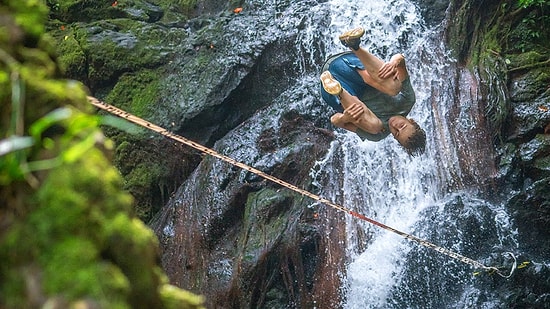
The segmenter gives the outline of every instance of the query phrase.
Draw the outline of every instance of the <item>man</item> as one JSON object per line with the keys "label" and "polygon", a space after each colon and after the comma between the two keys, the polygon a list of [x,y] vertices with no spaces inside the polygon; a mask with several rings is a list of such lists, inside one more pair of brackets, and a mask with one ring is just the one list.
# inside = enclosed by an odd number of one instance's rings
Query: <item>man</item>
{"label": "man", "polygon": [[410,81],[403,54],[397,54],[391,57],[390,61],[386,63],[359,46],[362,37],[365,32],[363,28],[357,28],[342,34],[339,38],[342,44],[351,49],[351,52],[345,52],[329,57],[324,66],[320,77],[322,84],[322,97],[337,113],[331,117],[331,123],[338,127],[354,132],[363,139],[374,141],[379,141],[391,134],[410,155],[415,155],[423,153],[425,149],[426,137],[425,133],[413,119],[406,118],[415,102],[415,94]]}

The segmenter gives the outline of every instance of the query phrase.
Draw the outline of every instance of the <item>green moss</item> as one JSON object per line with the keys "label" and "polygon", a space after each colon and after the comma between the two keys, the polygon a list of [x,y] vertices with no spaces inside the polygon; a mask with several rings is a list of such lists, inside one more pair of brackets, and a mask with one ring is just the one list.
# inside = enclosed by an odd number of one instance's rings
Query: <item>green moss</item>
{"label": "green moss", "polygon": [[176,11],[188,17],[192,16],[193,11],[194,11],[199,0],[151,0],[151,2],[162,7],[166,11],[170,12],[171,11]]}
{"label": "green moss", "polygon": [[[107,261],[103,261],[100,255],[107,241],[107,234],[102,226],[115,214],[123,210],[128,211],[131,205],[131,197],[120,190],[121,182],[117,173],[102,156],[98,150],[93,150],[84,160],[73,165],[65,165],[51,171],[49,176],[37,194],[34,202],[35,210],[28,214],[28,218],[12,228],[6,237],[5,248],[10,254],[5,261],[12,265],[25,265],[34,261],[38,262],[44,289],[45,295],[61,295],[69,301],[90,297],[106,304],[124,302],[129,289],[129,282],[119,269]],[[73,175],[81,175],[77,179]]]}
{"label": "green moss", "polygon": [[[128,307],[123,305],[129,294],[131,285],[127,278],[121,271],[119,267],[107,261],[100,261],[98,249],[94,243],[86,239],[74,237],[68,237],[64,240],[57,241],[53,247],[47,253],[40,256],[44,260],[44,289],[46,293],[50,295],[61,294],[66,298],[70,300],[77,300],[82,298],[89,297],[98,300],[106,306],[111,307]],[[71,290],[66,288],[71,286]]]}
{"label": "green moss", "polygon": [[153,162],[149,161],[139,163],[137,167],[133,168],[125,177],[125,189],[133,195],[140,203],[135,208],[136,214],[139,218],[150,219],[153,214],[152,203],[152,192],[159,187],[160,178],[161,179],[166,176],[167,172],[159,162]]}
{"label": "green moss", "polygon": [[[165,168],[166,162],[159,160],[158,156],[154,156],[146,147],[151,147],[145,142],[141,142],[140,137],[149,133],[141,129],[138,134],[131,135],[120,132],[109,132],[119,144],[117,148],[115,162],[125,178],[125,187],[137,200],[136,211],[139,218],[149,219],[152,213],[152,192],[159,190],[159,185],[170,171]],[[124,74],[105,100],[131,113],[145,119],[152,120],[157,100],[161,96],[162,74],[153,70],[142,70],[135,73]]]}
{"label": "green moss", "polygon": [[155,308],[160,307],[160,296],[150,292],[151,287],[158,286],[161,282],[161,278],[156,270],[156,258],[158,255],[158,243],[155,236],[152,231],[145,226],[140,220],[130,218],[120,213],[111,221],[106,225],[107,233],[109,236],[108,251],[110,256],[122,270],[132,284],[130,298],[130,302],[135,305],[140,304],[148,308]]}
{"label": "green moss", "polygon": [[243,236],[238,238],[243,240],[239,247],[243,261],[254,264],[264,251],[270,249],[281,241],[281,235],[284,235],[289,223],[291,214],[287,211],[290,207],[294,194],[285,190],[278,191],[268,188],[249,194],[246,205],[243,224]]}
{"label": "green moss", "polygon": [[508,55],[508,59],[509,59],[512,67],[520,67],[532,65],[541,62],[546,61],[549,57],[537,51],[530,51],[528,52],[517,54],[512,54]]}
{"label": "green moss", "polygon": [[[177,288],[169,284],[165,284],[160,288],[160,292],[163,300],[163,304],[165,308],[170,309],[198,309],[203,308],[202,303],[204,302],[203,297],[195,295],[191,293]],[[182,308],[181,304],[184,301],[188,304]]]}
{"label": "green moss", "polygon": [[108,18],[117,16],[119,10],[115,7],[112,6],[114,0],[96,0],[92,1],[88,0],[47,0],[47,3],[50,8],[52,17],[58,19],[70,22],[78,20],[81,21],[85,21],[96,20],[102,18]]}
{"label": "green moss", "polygon": [[[124,191],[121,176],[108,159],[109,141],[105,139],[98,127],[102,118],[85,113],[94,110],[86,100],[86,93],[81,83],[58,79],[59,70],[53,59],[51,44],[42,34],[45,10],[41,0],[25,0],[0,4],[1,14],[14,14],[15,18],[2,18],[8,31],[0,30],[0,50],[4,51],[0,65],[0,97],[3,108],[1,112],[3,138],[14,138],[16,133],[32,140],[33,144],[0,156],[2,183],[0,187],[0,210],[2,225],[0,235],[0,308],[74,308],[83,306],[105,308],[164,308],[163,296],[172,307],[195,308],[198,299],[175,291],[167,296],[160,293],[167,279],[158,265],[158,243],[153,232],[133,216],[131,196]],[[76,41],[67,42],[66,50],[76,50]]]}
{"label": "green moss", "polygon": [[[175,41],[179,41],[181,36],[177,34],[168,34],[165,28],[155,25],[142,23],[131,20],[119,19],[103,22],[97,26],[93,24],[82,30],[88,33],[78,42],[87,56],[88,64],[88,79],[95,85],[101,86],[107,82],[113,84],[122,74],[138,72],[145,69],[157,69],[169,60],[171,51],[158,48],[155,46],[169,46]],[[97,29],[105,29],[98,33]]]}
{"label": "green moss", "polygon": [[127,186],[138,187],[141,189],[150,190],[150,186],[154,181],[154,180],[158,179],[158,175],[162,174],[164,172],[161,166],[157,164],[147,163],[141,163],[135,168],[134,168],[126,178]]}
{"label": "green moss", "polygon": [[[532,61],[537,58],[536,53],[520,54],[517,47],[531,40],[525,29],[521,30],[517,25],[522,23],[523,17],[534,12],[505,3],[496,5],[491,9],[476,11],[472,15],[470,6],[477,5],[472,2],[465,2],[464,7],[460,8],[457,14],[459,16],[455,34],[451,41],[460,52],[459,59],[465,63],[471,71],[478,75],[483,82],[479,85],[486,104],[485,111],[489,128],[495,140],[499,139],[503,125],[511,110],[509,99],[507,98],[506,81],[512,71],[522,67],[523,63]],[[548,79],[543,76],[539,76],[542,84]],[[542,67],[548,63],[541,63]],[[464,49],[469,44],[468,50]]]}
{"label": "green moss", "polygon": [[136,201],[135,208],[136,213],[142,220],[147,221],[151,219],[158,207],[165,203],[169,193],[174,191],[178,182],[182,179],[185,174],[192,170],[187,167],[195,163],[189,159],[187,154],[171,142],[164,139],[151,139],[148,134],[144,139],[143,135],[120,133],[113,133],[118,145],[116,149],[115,164],[124,177],[124,188],[133,195]]}
{"label": "green moss", "polygon": [[79,43],[75,37],[73,31],[63,32],[58,40],[57,51],[59,66],[66,76],[81,80],[85,80],[87,73],[86,66],[87,68],[87,61],[86,56]]}
{"label": "green moss", "polygon": [[114,88],[109,94],[106,99],[108,102],[112,102],[121,108],[135,115],[146,119],[150,118],[154,109],[154,105],[159,97],[161,96],[161,80],[162,74],[154,70],[142,70],[135,73],[129,73],[122,75]]}

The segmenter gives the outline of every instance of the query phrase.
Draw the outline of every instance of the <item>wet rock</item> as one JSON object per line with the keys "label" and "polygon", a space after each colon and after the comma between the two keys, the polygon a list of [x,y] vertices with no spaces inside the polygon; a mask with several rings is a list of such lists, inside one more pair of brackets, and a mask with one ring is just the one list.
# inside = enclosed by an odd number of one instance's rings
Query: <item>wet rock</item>
{"label": "wet rock", "polygon": [[[215,160],[205,160],[152,224],[161,236],[163,251],[163,263],[170,273],[171,280],[179,285],[197,289],[206,295],[210,306],[221,306],[228,303],[233,307],[257,307],[311,304],[313,299],[322,297],[317,291],[324,285],[323,295],[332,295],[333,302],[338,302],[337,291],[338,280],[325,281],[324,277],[333,278],[338,268],[333,265],[320,272],[326,264],[323,242],[327,227],[318,218],[333,212],[327,209],[313,211],[308,207],[312,202],[281,186],[265,180],[261,177]],[[309,184],[309,169],[327,150],[333,135],[317,127],[297,110],[284,111],[271,107],[258,114],[216,144],[225,154],[242,160],[260,170],[299,187],[307,188]],[[206,195],[201,193],[203,181],[209,181],[208,188],[215,188]],[[198,205],[210,205],[206,208],[181,204],[191,200]],[[166,226],[173,226],[175,234],[162,233]],[[230,142],[238,136],[241,141],[240,146]],[[182,246],[178,235],[188,235]],[[265,115],[271,115],[268,121],[258,123],[256,119],[267,119]],[[265,146],[256,149],[256,141]],[[333,214],[327,220],[340,217]],[[288,91],[291,96],[299,91]],[[253,128],[248,123],[257,123]],[[197,222],[187,218],[198,218]],[[192,253],[185,248],[193,248]]]}
{"label": "wet rock", "polygon": [[446,11],[451,1],[449,0],[414,0],[413,2],[417,4],[421,11],[424,19],[427,25],[431,27],[440,24],[444,20]]}
{"label": "wet rock", "polygon": [[550,121],[550,107],[548,103],[550,99],[550,89],[547,87],[550,82],[550,76],[544,68],[532,70],[525,74],[512,80],[510,90],[511,99],[513,102],[512,118],[511,125],[506,128],[507,133],[510,139],[517,139],[521,141],[526,141],[529,139],[534,138],[536,134],[544,133],[544,128]]}

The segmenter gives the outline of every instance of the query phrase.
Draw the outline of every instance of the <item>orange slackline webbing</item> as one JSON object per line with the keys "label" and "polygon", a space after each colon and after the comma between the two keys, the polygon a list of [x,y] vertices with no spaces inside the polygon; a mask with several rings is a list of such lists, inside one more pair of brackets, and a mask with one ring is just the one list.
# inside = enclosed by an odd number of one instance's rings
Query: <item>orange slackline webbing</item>
{"label": "orange slackline webbing", "polygon": [[367,217],[366,216],[351,210],[305,190],[299,188],[282,180],[233,159],[181,136],[175,134],[163,128],[120,109],[99,100],[88,95],[89,102],[93,105],[112,114],[120,117],[174,140],[189,146],[195,149],[257,175],[305,196],[341,211],[345,212],[359,219],[363,220],[429,248],[462,262],[490,272],[495,272],[504,277],[509,277],[500,273],[499,269],[495,267],[488,267],[477,261],[436,245],[430,242],[398,230]]}

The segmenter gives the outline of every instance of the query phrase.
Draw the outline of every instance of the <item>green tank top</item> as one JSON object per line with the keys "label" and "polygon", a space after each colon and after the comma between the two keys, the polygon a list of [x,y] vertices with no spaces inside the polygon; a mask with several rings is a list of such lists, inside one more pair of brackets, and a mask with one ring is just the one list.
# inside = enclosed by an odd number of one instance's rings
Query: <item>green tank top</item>
{"label": "green tank top", "polygon": [[410,78],[406,78],[402,83],[402,90],[395,96],[391,96],[383,93],[373,88],[365,92],[360,99],[382,122],[384,128],[383,132],[376,134],[371,134],[360,129],[356,132],[363,140],[378,141],[390,135],[388,122],[391,117],[397,115],[405,117],[407,116],[414,105],[416,100],[414,91],[410,82]]}

